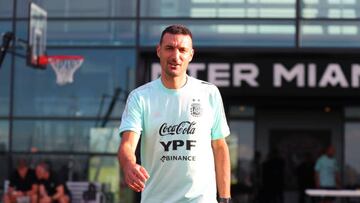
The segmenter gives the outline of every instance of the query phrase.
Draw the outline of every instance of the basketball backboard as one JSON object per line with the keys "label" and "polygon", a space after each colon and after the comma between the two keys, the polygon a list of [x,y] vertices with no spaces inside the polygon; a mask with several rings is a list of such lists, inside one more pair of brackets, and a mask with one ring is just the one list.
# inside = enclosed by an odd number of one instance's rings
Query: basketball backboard
{"label": "basketball backboard", "polygon": [[29,28],[28,33],[28,41],[27,60],[27,64],[35,68],[42,68],[42,69],[46,68],[46,65],[43,65],[39,64],[39,56],[47,55],[46,54],[46,44],[47,22],[47,11],[42,8],[34,3],[32,1],[29,6],[29,20],[28,24]]}

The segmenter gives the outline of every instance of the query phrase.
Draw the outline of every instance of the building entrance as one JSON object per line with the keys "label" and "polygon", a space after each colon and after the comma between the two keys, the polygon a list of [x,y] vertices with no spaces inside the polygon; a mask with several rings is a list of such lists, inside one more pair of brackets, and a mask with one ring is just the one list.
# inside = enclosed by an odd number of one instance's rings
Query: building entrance
{"label": "building entrance", "polygon": [[308,187],[314,187],[314,181],[313,170],[316,159],[319,157],[325,147],[330,144],[331,132],[328,130],[302,130],[304,129],[295,130],[280,129],[278,130],[270,130],[269,147],[270,150],[266,158],[269,158],[276,149],[279,156],[283,161],[284,165],[283,171],[284,185],[284,189],[291,190],[295,190],[302,184],[308,185]]}
{"label": "building entrance", "polygon": [[[257,108],[256,135],[256,150],[260,152],[263,158],[262,163],[264,193],[267,190],[266,185],[271,185],[270,189],[278,188],[283,191],[284,202],[301,202],[299,190],[302,184],[309,184],[314,177],[311,177],[311,171],[317,159],[321,154],[323,149],[330,144],[334,145],[337,151],[335,157],[341,164],[342,154],[343,127],[341,110],[328,108],[325,110],[320,108],[302,109],[275,109]],[[276,175],[272,174],[272,171],[276,171]],[[275,159],[276,161],[269,161]]]}

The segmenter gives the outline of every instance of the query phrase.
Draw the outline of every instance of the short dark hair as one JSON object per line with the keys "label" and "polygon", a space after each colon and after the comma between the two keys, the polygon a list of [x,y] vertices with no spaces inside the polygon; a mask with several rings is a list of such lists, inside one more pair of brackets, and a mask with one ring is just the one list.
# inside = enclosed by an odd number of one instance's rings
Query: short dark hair
{"label": "short dark hair", "polygon": [[51,167],[50,162],[46,161],[42,161],[40,162],[36,165],[44,169],[45,171],[50,172],[51,171]]}
{"label": "short dark hair", "polygon": [[166,33],[173,34],[179,34],[191,36],[190,37],[192,40],[192,34],[190,30],[185,26],[180,24],[173,24],[175,25],[171,25],[165,28],[162,33],[161,36],[160,40],[160,44],[162,43],[163,37]]}

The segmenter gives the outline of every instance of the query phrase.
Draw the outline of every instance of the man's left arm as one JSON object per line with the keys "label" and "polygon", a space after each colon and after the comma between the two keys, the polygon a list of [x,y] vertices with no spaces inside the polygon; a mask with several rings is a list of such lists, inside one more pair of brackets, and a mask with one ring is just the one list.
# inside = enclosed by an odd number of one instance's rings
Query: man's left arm
{"label": "man's left arm", "polygon": [[219,138],[221,139],[212,140],[212,147],[214,156],[216,175],[216,180],[218,192],[220,198],[231,198],[230,189],[231,172],[229,151],[225,138]]}

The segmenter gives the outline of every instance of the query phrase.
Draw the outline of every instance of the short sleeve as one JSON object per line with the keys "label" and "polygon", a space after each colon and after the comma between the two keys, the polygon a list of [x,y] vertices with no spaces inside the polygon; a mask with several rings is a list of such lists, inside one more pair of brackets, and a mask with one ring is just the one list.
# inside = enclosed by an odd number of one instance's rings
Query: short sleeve
{"label": "short sleeve", "polygon": [[132,131],[140,135],[140,134],[142,130],[142,112],[143,112],[140,104],[140,100],[136,93],[132,92],[129,96],[127,100],[125,108],[123,112],[120,127],[119,126],[119,131],[120,135],[125,131]]}
{"label": "short sleeve", "polygon": [[211,130],[211,134],[212,140],[214,140],[227,137],[230,133],[230,131],[227,123],[222,100],[220,93],[217,87],[216,86],[213,94],[212,97],[213,101],[212,102],[212,107],[214,111],[214,120]]}

